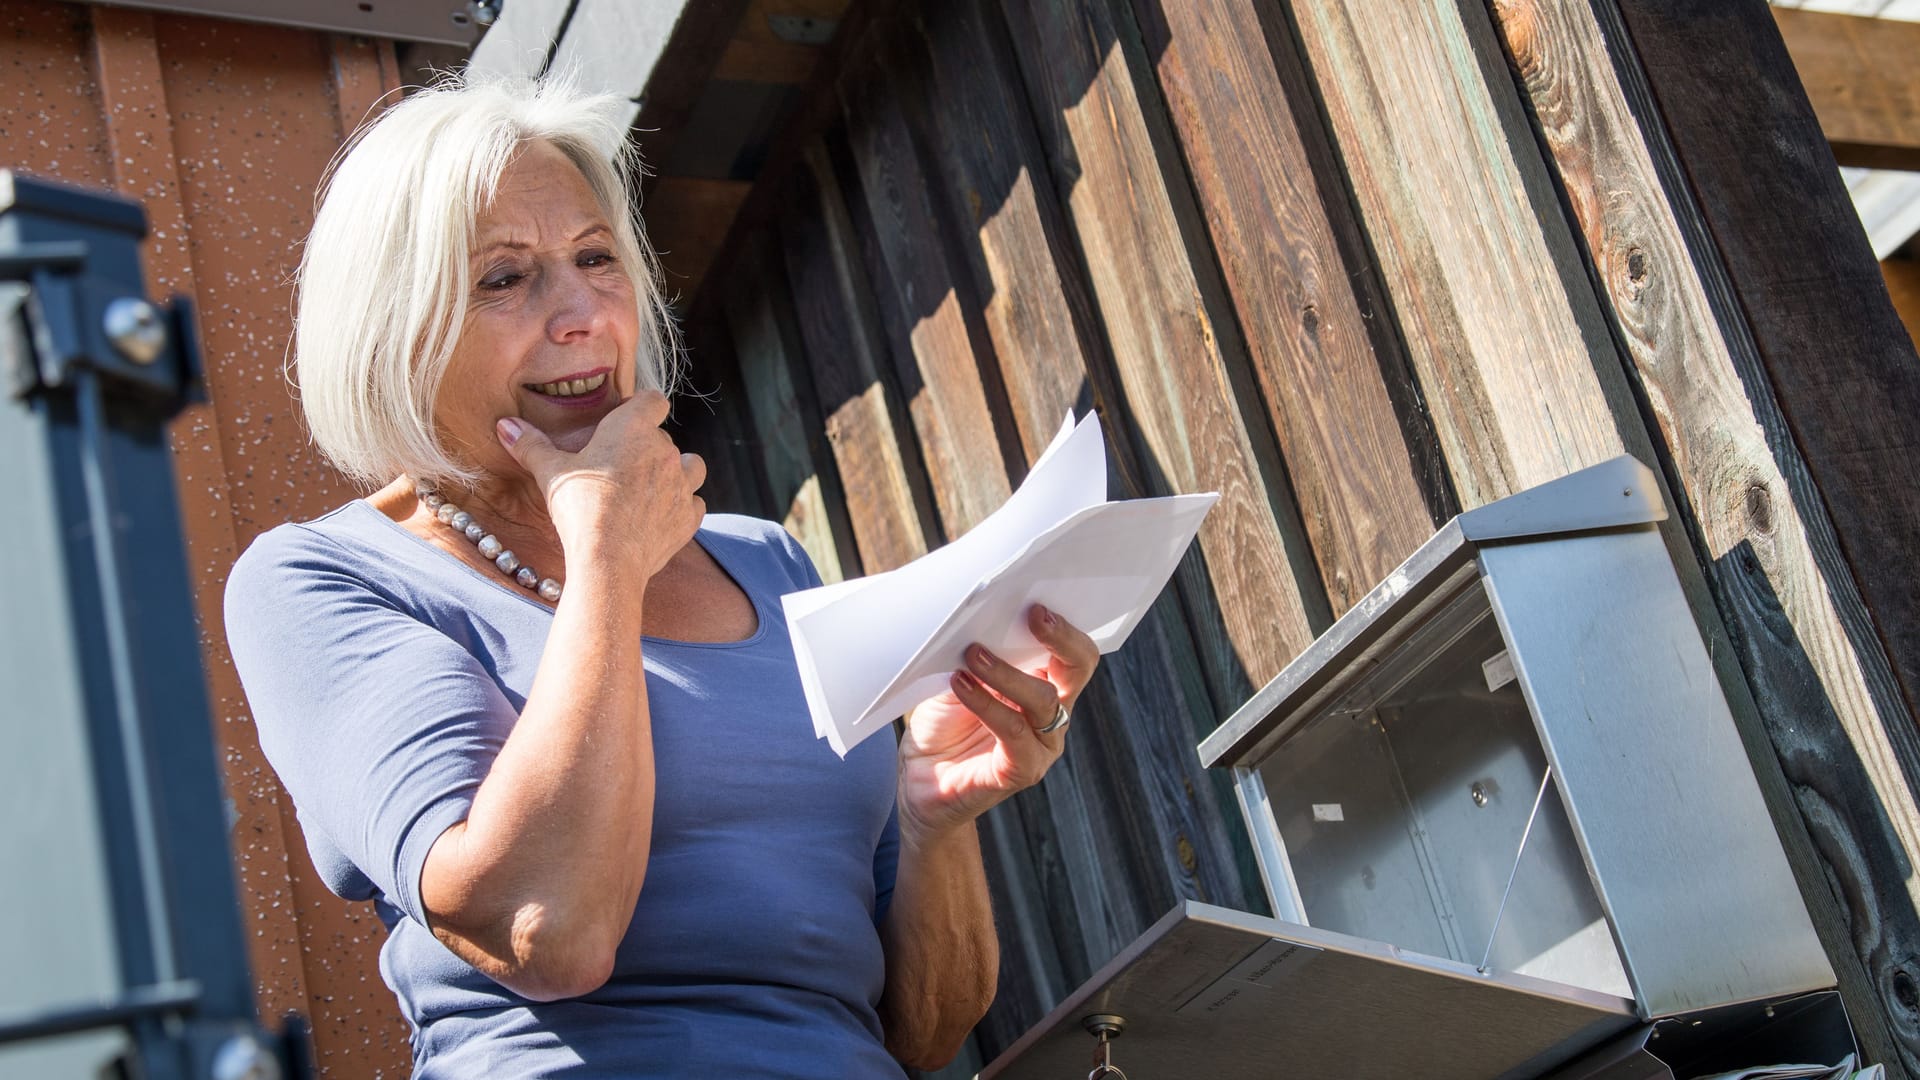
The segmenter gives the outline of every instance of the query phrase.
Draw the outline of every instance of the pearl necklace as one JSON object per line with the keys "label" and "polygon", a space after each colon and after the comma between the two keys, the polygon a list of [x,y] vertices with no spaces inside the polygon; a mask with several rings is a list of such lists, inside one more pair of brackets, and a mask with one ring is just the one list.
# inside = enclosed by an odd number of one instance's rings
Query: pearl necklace
{"label": "pearl necklace", "polygon": [[426,482],[415,481],[414,489],[419,500],[434,513],[440,522],[448,525],[478,547],[479,553],[520,586],[537,593],[542,599],[556,603],[560,600],[564,587],[552,578],[541,578],[533,568],[522,564],[513,552],[505,549],[501,541],[482,526],[467,512],[448,501]]}

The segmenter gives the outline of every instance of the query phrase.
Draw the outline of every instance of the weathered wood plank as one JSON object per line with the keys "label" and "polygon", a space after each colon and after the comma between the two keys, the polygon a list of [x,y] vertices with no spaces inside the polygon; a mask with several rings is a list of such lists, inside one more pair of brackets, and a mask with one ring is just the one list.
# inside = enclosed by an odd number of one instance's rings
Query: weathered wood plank
{"label": "weathered wood plank", "polygon": [[1775,7],[1773,13],[1793,64],[1836,159],[1843,165],[1902,170],[1920,170],[1920,22]]}
{"label": "weathered wood plank", "polygon": [[[1096,389],[1112,382],[1085,282],[1075,266],[1062,210],[1046,177],[1047,165],[1030,115],[1020,98],[1018,71],[1004,25],[989,0],[970,0],[923,7],[914,62],[929,72],[928,101],[940,107],[910,110],[934,161],[939,195],[972,232],[963,247],[978,295],[988,296],[986,326],[1010,392],[1009,401],[1029,459],[1038,456],[1067,410],[1118,397],[1117,390]],[[1258,908],[1262,890],[1225,776],[1201,769],[1190,749],[1217,715],[1175,597],[1169,594],[1149,613],[1127,648],[1106,658],[1102,671],[1115,682],[1110,698],[1099,682],[1081,707],[1092,710],[1092,724],[1078,730],[1075,744],[1099,753],[1106,771],[1079,779],[1104,861],[1131,851],[1157,854],[1161,865],[1137,868],[1106,891],[1108,943],[1090,942],[1088,948],[1105,957],[1167,910],[1154,878],[1163,872],[1177,894]],[[1109,441],[1110,489],[1130,493],[1124,474],[1137,475],[1124,407],[1102,408]],[[1169,790],[1181,793],[1164,806],[1134,794]],[[1158,686],[1156,691],[1128,689],[1137,683]]]}
{"label": "weathered wood plank", "polygon": [[1839,545],[1866,601],[1910,710],[1920,710],[1920,593],[1907,573],[1889,571],[1911,565],[1920,526],[1920,358],[1889,302],[1883,281],[1774,23],[1762,5],[1731,5],[1701,0],[1624,0],[1618,4],[1684,173],[1756,342],[1763,369],[1834,525]]}
{"label": "weathered wood plank", "polygon": [[1355,295],[1348,282],[1323,198],[1251,0],[1134,0],[1149,52],[1156,57],[1157,71],[1286,460],[1288,473],[1335,616],[1342,613],[1426,539],[1438,523],[1431,519]]}
{"label": "weathered wood plank", "polygon": [[1283,539],[1279,523],[1292,513],[1276,463],[1263,465],[1235,393],[1234,359],[1223,354],[1222,338],[1237,331],[1221,324],[1207,301],[1177,216],[1184,193],[1169,190],[1164,160],[1140,101],[1141,63],[1121,38],[1130,29],[1107,0],[1047,3],[1007,0],[1003,5],[1045,149],[1094,296],[1130,417],[1144,445],[1149,492],[1218,490],[1222,495],[1201,531],[1198,544],[1209,578],[1197,581],[1190,564],[1183,589],[1190,603],[1211,593],[1219,622],[1204,611],[1194,620],[1217,706],[1230,708],[1306,646],[1326,612],[1316,579],[1304,590],[1295,563],[1312,576],[1310,555]]}
{"label": "weathered wood plank", "polygon": [[[1019,869],[1038,891],[1009,897],[1003,933],[1023,935],[1040,926],[1059,970],[1037,995],[1003,995],[979,1033],[979,1049],[989,1057],[1053,1003],[1052,992],[1071,989],[1184,895],[1257,907],[1259,887],[1224,779],[1201,771],[1190,747],[1214,714],[1175,596],[1167,594],[1143,622],[1127,648],[1109,657],[1081,702],[1068,754],[1043,785],[990,816],[992,826],[1011,821],[1023,834],[1029,861]],[[997,363],[1008,387],[1021,387],[1010,407],[1020,438],[1016,473],[1045,446],[1067,409],[1088,403],[1085,351],[1079,341],[1092,317],[1078,275],[1058,264],[1071,250],[1052,243],[1063,231],[1049,185],[1029,182],[1028,166],[1044,174],[1045,166],[1019,96],[1018,73],[990,3],[925,5],[893,38],[890,73],[913,73],[892,82],[891,98],[905,119],[892,137],[912,143],[927,215],[944,223],[934,239],[956,250],[920,254],[949,268],[965,322],[983,364]],[[1110,411],[1109,430],[1126,423],[1123,411]],[[1127,452],[1122,438],[1111,458],[1117,461]],[[1029,978],[1008,964],[1007,979]],[[929,454],[931,473],[944,466]]]}
{"label": "weathered wood plank", "polygon": [[939,532],[918,457],[901,437],[905,424],[894,388],[881,372],[884,361],[870,285],[853,244],[852,230],[822,147],[816,142],[803,167],[790,174],[790,201],[779,222],[801,340],[843,488],[861,563],[869,572],[895,568],[924,553]]}
{"label": "weathered wood plank", "polygon": [[910,409],[948,539],[959,536],[1004,502],[1011,489],[1001,435],[1006,409],[995,365],[980,363],[976,353],[986,347],[971,286],[958,271],[950,229],[931,197],[927,174],[904,117],[902,99],[923,93],[919,75],[893,55],[898,27],[892,21],[875,26],[842,74],[846,143],[858,182],[846,186],[862,195],[853,215],[864,239],[898,378]]}
{"label": "weathered wood plank", "polygon": [[[1569,282],[1585,291],[1578,260],[1564,236],[1543,229],[1541,214],[1552,214],[1553,197],[1509,85],[1500,96],[1488,90],[1488,60],[1454,0],[1421,0],[1381,5],[1359,0],[1302,0],[1292,9],[1368,234],[1377,255],[1464,506],[1475,506],[1618,454],[1624,449],[1612,413],[1633,407],[1621,379],[1603,385],[1592,357],[1610,352],[1604,323],[1569,300]],[[1515,158],[1515,133],[1534,157]]]}
{"label": "weathered wood plank", "polygon": [[[1869,684],[1880,683],[1880,699],[1897,701],[1883,657],[1854,653],[1866,617],[1802,460],[1789,441],[1740,312],[1720,285],[1710,250],[1697,258],[1697,210],[1682,196],[1670,202],[1655,148],[1629,102],[1635,70],[1629,59],[1618,79],[1607,37],[1589,5],[1555,0],[1495,0],[1496,23],[1540,125],[1620,336],[1662,439],[1670,478],[1685,495],[1709,586],[1758,702],[1760,723],[1792,789],[1791,799],[1772,782],[1773,807],[1863,1042],[1876,1059],[1891,1060],[1913,1035],[1905,1006],[1891,995],[1898,963],[1920,951],[1920,926],[1904,867],[1920,831],[1901,763],[1920,761],[1920,750],[1904,712],[1884,727]],[[1763,783],[1781,770],[1761,768]]]}
{"label": "weathered wood plank", "polygon": [[834,582],[861,575],[857,549],[826,430],[813,390],[790,304],[784,270],[770,243],[757,243],[732,283],[726,311],[746,400],[769,488],[773,511],[808,552],[824,581]]}

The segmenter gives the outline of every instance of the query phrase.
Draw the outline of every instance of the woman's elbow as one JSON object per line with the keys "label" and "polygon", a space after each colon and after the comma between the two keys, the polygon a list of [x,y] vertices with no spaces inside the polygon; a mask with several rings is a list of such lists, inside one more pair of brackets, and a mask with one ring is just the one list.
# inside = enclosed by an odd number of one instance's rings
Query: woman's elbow
{"label": "woman's elbow", "polygon": [[466,934],[442,921],[436,927],[436,936],[484,974],[514,994],[538,1003],[582,996],[600,988],[611,978],[626,925],[598,912],[567,912],[548,903],[531,902],[516,906],[510,915],[490,926]]}

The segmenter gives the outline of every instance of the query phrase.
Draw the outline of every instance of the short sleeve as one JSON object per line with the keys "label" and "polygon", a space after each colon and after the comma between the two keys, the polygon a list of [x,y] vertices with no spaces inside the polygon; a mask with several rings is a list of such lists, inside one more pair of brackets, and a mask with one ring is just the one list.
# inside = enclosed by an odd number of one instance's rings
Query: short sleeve
{"label": "short sleeve", "polygon": [[[257,539],[236,565],[227,584],[225,607],[227,638],[267,758],[295,803],[304,829],[315,830],[392,904],[424,927],[428,922],[418,886],[428,851],[444,830],[463,820],[518,714],[477,660],[454,640],[401,609],[396,601],[353,574],[347,552],[326,537],[300,526],[282,526]],[[332,890],[353,899],[340,877],[321,868]]]}

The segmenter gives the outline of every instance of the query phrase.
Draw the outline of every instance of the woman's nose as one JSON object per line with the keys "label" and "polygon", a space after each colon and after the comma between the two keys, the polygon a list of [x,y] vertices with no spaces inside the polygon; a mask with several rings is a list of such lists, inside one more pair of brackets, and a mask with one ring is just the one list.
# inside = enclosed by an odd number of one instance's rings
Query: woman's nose
{"label": "woman's nose", "polygon": [[548,332],[551,339],[557,342],[592,336],[606,325],[612,300],[603,290],[595,288],[588,274],[579,268],[570,266],[548,279],[551,283],[547,316]]}

